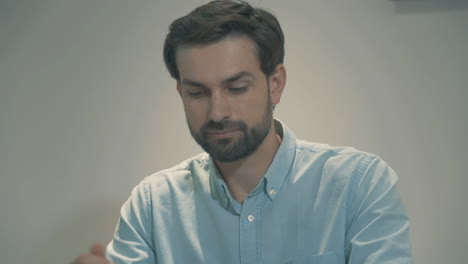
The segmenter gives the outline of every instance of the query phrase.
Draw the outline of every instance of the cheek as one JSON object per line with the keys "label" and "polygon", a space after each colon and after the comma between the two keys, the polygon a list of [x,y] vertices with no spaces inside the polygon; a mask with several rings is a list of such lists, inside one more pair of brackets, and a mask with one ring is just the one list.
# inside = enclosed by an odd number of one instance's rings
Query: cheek
{"label": "cheek", "polygon": [[204,108],[199,105],[194,104],[184,103],[184,108],[186,116],[187,119],[192,128],[197,129],[203,125],[205,121],[204,122],[206,114],[204,111]]}
{"label": "cheek", "polygon": [[238,111],[242,111],[243,116],[245,116],[250,119],[256,120],[264,114],[268,100],[268,98],[266,94],[258,94],[254,97],[250,98],[246,100],[242,107],[239,107]]}

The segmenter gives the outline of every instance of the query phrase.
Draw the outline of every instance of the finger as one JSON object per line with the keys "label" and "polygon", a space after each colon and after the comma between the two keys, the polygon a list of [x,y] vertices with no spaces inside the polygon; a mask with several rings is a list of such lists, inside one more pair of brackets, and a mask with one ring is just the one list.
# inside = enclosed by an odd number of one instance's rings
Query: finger
{"label": "finger", "polygon": [[90,253],[96,256],[102,257],[105,258],[105,251],[106,247],[102,244],[98,243],[94,243],[96,244],[93,244],[90,250]]}
{"label": "finger", "polygon": [[71,264],[110,264],[106,259],[99,256],[96,256],[90,253],[86,253],[88,254],[84,254],[78,257],[73,261],[72,260]]}

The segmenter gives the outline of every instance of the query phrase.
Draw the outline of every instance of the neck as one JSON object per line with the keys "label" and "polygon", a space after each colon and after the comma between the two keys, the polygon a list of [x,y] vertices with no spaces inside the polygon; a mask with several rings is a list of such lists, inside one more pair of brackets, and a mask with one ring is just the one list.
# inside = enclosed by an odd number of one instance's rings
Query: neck
{"label": "neck", "polygon": [[242,204],[245,198],[258,184],[268,169],[278,149],[282,139],[276,134],[273,123],[270,131],[264,140],[254,153],[238,161],[226,163],[215,161],[216,164],[223,178],[226,183],[231,194],[235,200]]}

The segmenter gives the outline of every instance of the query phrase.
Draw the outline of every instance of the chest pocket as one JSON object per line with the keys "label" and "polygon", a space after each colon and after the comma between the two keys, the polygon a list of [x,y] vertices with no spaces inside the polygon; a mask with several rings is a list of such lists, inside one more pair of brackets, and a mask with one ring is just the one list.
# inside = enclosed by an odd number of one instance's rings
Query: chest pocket
{"label": "chest pocket", "polygon": [[293,264],[345,264],[345,263],[344,259],[340,258],[340,257],[337,253],[333,252],[327,252],[329,253],[317,254],[319,255],[306,256],[299,258],[295,261],[290,263]]}

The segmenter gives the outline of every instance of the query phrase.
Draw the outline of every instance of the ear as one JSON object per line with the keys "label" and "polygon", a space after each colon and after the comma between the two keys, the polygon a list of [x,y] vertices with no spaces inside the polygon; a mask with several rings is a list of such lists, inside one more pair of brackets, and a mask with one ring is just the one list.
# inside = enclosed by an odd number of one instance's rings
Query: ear
{"label": "ear", "polygon": [[271,74],[269,78],[270,90],[270,96],[272,104],[276,104],[275,105],[279,103],[285,86],[287,77],[286,70],[283,64],[278,64],[275,69],[273,73]]}
{"label": "ear", "polygon": [[180,97],[182,97],[182,91],[181,82],[178,80],[177,79],[176,88],[178,92]]}

